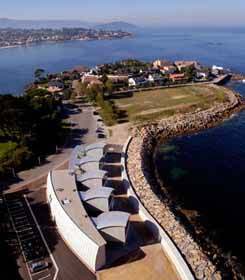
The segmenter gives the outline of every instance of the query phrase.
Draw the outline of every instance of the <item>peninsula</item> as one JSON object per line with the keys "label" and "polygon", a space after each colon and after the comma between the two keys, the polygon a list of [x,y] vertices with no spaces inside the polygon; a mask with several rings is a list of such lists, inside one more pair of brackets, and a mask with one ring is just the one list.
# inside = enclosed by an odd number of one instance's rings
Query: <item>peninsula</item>
{"label": "peninsula", "polygon": [[51,29],[26,29],[0,28],[0,48],[5,48],[35,44],[46,42],[62,42],[74,40],[100,40],[121,39],[132,35],[131,33],[122,31],[120,30],[116,31],[112,31],[99,29],[73,28]]}
{"label": "peninsula", "polygon": [[[21,97],[3,96],[1,115],[7,125],[0,127],[2,154],[0,158],[3,166],[0,176],[6,178],[22,170],[31,160],[35,164],[41,157],[45,159],[59,145],[61,150],[66,151],[65,157],[57,161],[58,155],[51,155],[51,162],[56,161],[52,166],[48,166],[41,172],[41,166],[25,171],[23,183],[12,186],[10,192],[6,190],[5,195],[7,206],[11,208],[12,203],[16,203],[16,191],[34,189],[34,196],[28,195],[24,197],[23,205],[27,205],[37,197],[49,197],[44,202],[52,212],[44,214],[55,222],[58,235],[62,237],[80,260],[79,266],[85,264],[102,278],[111,275],[113,280],[118,274],[118,269],[112,265],[120,259],[124,267],[118,279],[125,279],[125,275],[131,276],[128,264],[123,261],[125,256],[134,258],[135,252],[139,253],[142,248],[147,257],[137,262],[129,263],[135,271],[141,271],[142,266],[148,266],[146,274],[153,279],[159,279],[160,275],[168,279],[223,279],[225,269],[232,271],[233,267],[225,268],[210,257],[218,252],[204,249],[182,223],[175,210],[175,203],[158,179],[154,169],[154,153],[158,142],[186,133],[190,133],[213,126],[229,117],[244,106],[240,96],[228,88],[221,86],[233,75],[220,66],[205,67],[196,61],[168,61],[159,59],[152,62],[133,60],[126,60],[104,65],[98,65],[90,69],[81,65],[60,73],[48,73],[43,69],[37,69],[34,74],[36,79],[26,90],[26,94]],[[73,148],[75,143],[79,145],[71,152],[66,150],[69,143]],[[10,105],[15,107],[11,116],[7,109]],[[42,265],[53,260],[42,257]],[[47,186],[41,190],[42,196],[37,192],[42,185]],[[29,257],[28,252],[24,248],[23,255]],[[18,193],[18,198],[22,203],[23,196]],[[94,214],[95,210],[103,213],[98,216]],[[31,256],[29,264],[36,264]],[[104,224],[111,219],[116,222]],[[40,211],[35,211],[38,220]],[[43,137],[48,130],[49,137]],[[121,204],[122,194],[125,203]],[[82,210],[83,215],[76,215]],[[15,114],[21,110],[22,115]],[[111,163],[115,169],[110,170]],[[13,210],[10,215],[16,216]],[[115,255],[121,258],[110,258]],[[84,139],[88,142],[83,146]],[[217,258],[225,261],[222,256]],[[161,267],[161,272],[155,267]],[[30,181],[26,182],[25,175]],[[119,242],[122,246],[114,245]],[[66,186],[72,186],[72,190]],[[47,147],[40,151],[43,146]],[[94,187],[93,192],[89,190]]]}

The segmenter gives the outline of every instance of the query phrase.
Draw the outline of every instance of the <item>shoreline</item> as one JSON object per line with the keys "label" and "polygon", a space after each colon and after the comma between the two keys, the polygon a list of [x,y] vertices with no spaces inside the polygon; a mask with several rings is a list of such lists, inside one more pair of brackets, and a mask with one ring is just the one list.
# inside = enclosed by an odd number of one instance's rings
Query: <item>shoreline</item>
{"label": "shoreline", "polygon": [[107,41],[116,40],[122,40],[124,39],[133,37],[133,33],[132,35],[130,35],[122,37],[113,37],[109,38],[95,39],[88,39],[84,38],[78,39],[69,40],[57,41],[44,41],[33,43],[27,44],[25,43],[17,45],[12,45],[1,47],[0,46],[0,50],[8,49],[12,48],[25,47],[29,47],[42,45],[49,44],[57,44],[69,42],[84,41],[104,41],[109,40]]}
{"label": "shoreline", "polygon": [[176,213],[174,202],[163,184],[160,184],[154,166],[154,153],[159,142],[163,143],[164,140],[168,140],[177,136],[198,132],[202,130],[216,126],[232,116],[235,113],[241,110],[244,105],[239,96],[232,91],[227,89],[229,100],[228,102],[216,105],[211,108],[204,111],[186,114],[169,118],[156,123],[146,125],[134,130],[134,137],[129,147],[128,160],[129,174],[136,192],[145,207],[164,229],[171,238],[187,262],[197,279],[225,279],[226,272],[213,257],[210,251],[206,249],[197,242],[191,232]]}

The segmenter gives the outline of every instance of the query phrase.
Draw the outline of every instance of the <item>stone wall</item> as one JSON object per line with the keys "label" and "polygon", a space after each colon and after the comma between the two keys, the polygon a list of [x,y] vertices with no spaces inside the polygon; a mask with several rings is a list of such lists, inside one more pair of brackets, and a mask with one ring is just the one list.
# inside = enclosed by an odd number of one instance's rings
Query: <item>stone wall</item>
{"label": "stone wall", "polygon": [[177,116],[137,128],[133,132],[134,137],[128,148],[127,164],[129,177],[136,192],[144,206],[158,222],[170,237],[181,252],[186,261],[189,265],[197,279],[222,279],[221,271],[217,271],[215,266],[201,248],[194,240],[171,210],[166,198],[161,191],[154,172],[153,160],[153,156],[156,145],[160,140],[169,139],[176,136],[211,127],[224,120],[224,118],[228,117],[241,107],[242,103],[239,97],[230,91],[227,91],[228,99],[226,103],[216,105],[210,109],[193,113]]}

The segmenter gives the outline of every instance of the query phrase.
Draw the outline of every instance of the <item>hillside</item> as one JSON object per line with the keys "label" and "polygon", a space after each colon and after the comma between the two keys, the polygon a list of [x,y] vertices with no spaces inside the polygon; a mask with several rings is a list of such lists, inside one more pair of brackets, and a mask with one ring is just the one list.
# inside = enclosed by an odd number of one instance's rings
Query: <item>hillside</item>
{"label": "hillside", "polygon": [[113,22],[102,24],[97,25],[93,26],[97,29],[108,30],[119,30],[130,31],[128,32],[133,31],[139,28],[139,27],[130,23],[125,22],[121,21],[116,21],[114,22]]}
{"label": "hillside", "polygon": [[82,28],[88,28],[92,27],[93,24],[84,21],[74,20],[20,20],[4,18],[0,18],[0,28],[4,28],[25,29],[36,29],[45,28],[60,29],[64,27],[71,28],[77,27]]}

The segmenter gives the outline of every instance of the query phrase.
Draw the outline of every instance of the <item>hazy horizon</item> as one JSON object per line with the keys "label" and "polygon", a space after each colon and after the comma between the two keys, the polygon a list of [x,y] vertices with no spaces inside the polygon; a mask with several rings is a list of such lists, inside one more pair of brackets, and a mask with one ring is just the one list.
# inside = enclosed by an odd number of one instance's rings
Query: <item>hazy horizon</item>
{"label": "hazy horizon", "polygon": [[10,0],[0,5],[1,10],[0,18],[5,18],[19,20],[76,20],[97,23],[104,23],[114,21],[124,21],[143,26],[198,26],[202,27],[209,26],[217,26],[221,27],[234,26],[245,26],[245,19],[244,15],[245,7],[245,1],[241,0],[235,0],[231,2],[227,0],[216,0],[215,2],[211,0],[207,0],[203,3],[193,0],[179,1],[181,0],[173,0],[169,2],[158,0],[149,1],[145,0],[137,0],[133,1],[127,0],[108,0],[104,1],[94,0],[92,5],[88,0],[79,1],[77,0],[64,1],[66,0],[54,0],[51,2],[47,0],[40,2],[29,0],[23,0],[20,2],[17,0]]}

